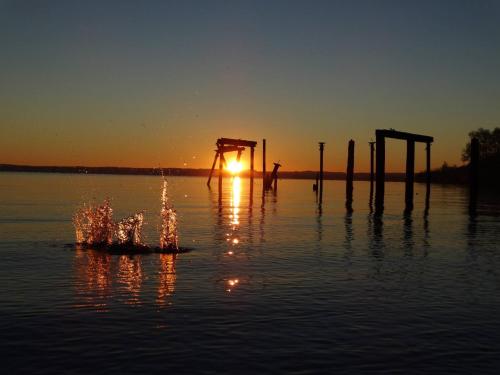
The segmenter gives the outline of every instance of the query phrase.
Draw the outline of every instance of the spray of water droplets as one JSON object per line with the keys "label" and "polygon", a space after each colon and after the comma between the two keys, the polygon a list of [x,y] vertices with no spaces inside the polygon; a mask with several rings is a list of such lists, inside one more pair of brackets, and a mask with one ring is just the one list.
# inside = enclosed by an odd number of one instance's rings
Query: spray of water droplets
{"label": "spray of water droplets", "polygon": [[161,198],[161,210],[160,215],[161,219],[160,238],[160,248],[167,249],[178,250],[178,240],[177,219],[177,215],[174,209],[170,205],[168,201],[167,188],[167,182],[164,178],[163,182],[163,186]]}

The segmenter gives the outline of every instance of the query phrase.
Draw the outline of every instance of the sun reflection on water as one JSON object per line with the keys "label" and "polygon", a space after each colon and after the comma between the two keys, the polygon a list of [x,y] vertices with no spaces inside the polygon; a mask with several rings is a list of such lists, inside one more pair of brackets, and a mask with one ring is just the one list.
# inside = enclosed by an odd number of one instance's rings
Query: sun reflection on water
{"label": "sun reflection on water", "polygon": [[156,303],[161,307],[163,307],[171,304],[168,297],[172,296],[175,291],[176,275],[175,265],[176,259],[176,254],[160,254],[160,260],[159,281],[157,298]]}

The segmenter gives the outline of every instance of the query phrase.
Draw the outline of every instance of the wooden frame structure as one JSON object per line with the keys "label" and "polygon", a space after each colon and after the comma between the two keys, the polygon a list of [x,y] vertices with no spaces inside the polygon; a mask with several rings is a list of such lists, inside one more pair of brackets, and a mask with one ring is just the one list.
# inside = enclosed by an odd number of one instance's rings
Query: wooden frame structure
{"label": "wooden frame structure", "polygon": [[225,159],[224,154],[228,152],[238,152],[236,160],[239,161],[242,153],[245,149],[245,147],[250,147],[251,151],[250,172],[250,183],[253,188],[254,170],[254,149],[258,143],[256,141],[252,141],[239,139],[225,138],[219,138],[216,143],[217,148],[215,151],[215,157],[208,177],[207,186],[211,187],[210,186],[211,179],[218,159],[219,159],[219,172],[218,176],[219,180],[219,188],[222,184],[223,170],[223,166],[227,164]]}
{"label": "wooden frame structure", "polygon": [[384,208],[385,178],[385,138],[389,138],[406,140],[407,144],[406,163],[405,190],[405,206],[407,211],[412,210],[413,206],[414,170],[415,146],[415,142],[421,142],[426,143],[426,166],[427,184],[430,184],[430,145],[434,141],[433,137],[397,131],[392,129],[376,129],[376,191],[375,204],[377,213],[382,213]]}

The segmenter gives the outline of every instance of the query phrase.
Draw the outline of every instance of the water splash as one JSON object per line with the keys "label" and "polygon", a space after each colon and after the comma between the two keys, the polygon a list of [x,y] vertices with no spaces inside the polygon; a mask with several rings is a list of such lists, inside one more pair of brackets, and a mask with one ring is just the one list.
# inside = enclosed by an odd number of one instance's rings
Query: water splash
{"label": "water splash", "polygon": [[[77,209],[73,217],[77,244],[93,246],[108,246],[123,245],[123,249],[134,247],[143,250],[156,251],[159,247],[151,248],[144,243],[142,231],[144,222],[144,212],[138,212],[115,223],[112,217],[113,211],[107,198],[101,205],[95,206],[89,204],[85,204],[81,207]],[[161,199],[161,208],[160,217],[161,221],[159,250],[165,250],[168,252],[179,252],[184,250],[179,248],[178,241],[177,214],[169,202],[167,192],[167,182],[164,178]],[[116,242],[112,242],[115,238]]]}
{"label": "water splash", "polygon": [[143,240],[142,229],[144,218],[143,212],[139,212],[124,219],[117,223],[116,228],[116,235],[119,244],[132,244],[136,246],[143,246]]}
{"label": "water splash", "polygon": [[76,234],[76,242],[80,244],[96,245],[111,244],[113,239],[114,229],[114,224],[112,219],[113,211],[109,203],[109,199],[106,199],[103,204],[95,207],[91,205],[85,205],[77,210],[73,218]]}
{"label": "water splash", "polygon": [[179,250],[178,243],[177,216],[176,212],[170,205],[168,201],[167,188],[167,182],[165,178],[163,181],[163,186],[161,198],[161,209],[160,216],[161,220],[160,241],[160,248],[162,249]]}

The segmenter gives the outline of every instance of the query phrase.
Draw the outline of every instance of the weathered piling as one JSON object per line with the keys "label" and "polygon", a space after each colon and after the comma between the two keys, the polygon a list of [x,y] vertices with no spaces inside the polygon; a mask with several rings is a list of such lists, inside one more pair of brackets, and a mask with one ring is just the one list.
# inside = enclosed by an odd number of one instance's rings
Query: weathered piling
{"label": "weathered piling", "polygon": [[216,152],[214,159],[209,175],[207,182],[207,186],[211,187],[210,186],[211,178],[212,178],[213,170],[215,169],[216,165],[219,156],[219,152],[217,149]]}
{"label": "weathered piling", "polygon": [[370,183],[369,202],[369,206],[371,210],[372,208],[373,201],[374,181],[374,160],[375,142],[371,141],[370,143],[369,141],[370,149]]}
{"label": "weathered piling", "polygon": [[427,215],[429,210],[430,196],[431,173],[431,143],[427,141],[426,148],[426,188],[425,205],[424,214]]}
{"label": "weathered piling", "polygon": [[252,203],[253,199],[254,180],[254,156],[255,152],[254,147],[251,147],[251,151],[250,170],[250,204]]}
{"label": "weathered piling", "polygon": [[320,206],[322,204],[323,188],[323,160],[324,146],[325,142],[319,142],[320,158],[320,163],[319,182],[319,202]]}
{"label": "weathered piling", "polygon": [[348,157],[347,161],[346,184],[346,209],[350,212],[352,211],[353,193],[353,189],[354,167],[354,152],[355,142],[351,139],[348,144]]}
{"label": "weathered piling", "polygon": [[410,212],[413,208],[414,184],[414,177],[415,155],[415,141],[411,140],[407,140],[406,170],[405,177],[405,210]]}
{"label": "weathered piling", "polygon": [[266,139],[263,139],[263,151],[262,164],[263,162],[262,169],[262,187],[263,193],[265,192],[266,184]]}
{"label": "weathered piling", "polygon": [[382,213],[384,208],[385,170],[385,137],[377,131],[376,134],[376,186],[375,207],[376,213]]}
{"label": "weathered piling", "polygon": [[469,171],[470,195],[475,198],[477,194],[479,184],[478,177],[479,162],[480,156],[479,140],[476,138],[471,138],[471,148],[470,150],[471,154],[469,167]]}
{"label": "weathered piling", "polygon": [[223,169],[224,157],[222,152],[219,152],[219,164],[218,183],[218,187],[219,195],[222,195],[222,187],[223,173]]}
{"label": "weathered piling", "polygon": [[266,184],[265,188],[266,190],[270,190],[272,187],[274,181],[274,188],[276,191],[277,187],[277,182],[278,170],[280,166],[281,168],[281,164],[277,163],[274,163],[274,167],[272,172],[269,178],[266,179]]}
{"label": "weathered piling", "polygon": [[[406,210],[411,210],[413,206],[414,163],[415,142],[423,142],[429,145],[433,141],[433,137],[397,131],[393,129],[376,129],[376,194],[375,201],[377,214],[382,213],[384,208],[385,160],[385,137],[406,140],[407,144],[406,173],[405,200]],[[428,157],[430,160],[430,147]]]}

